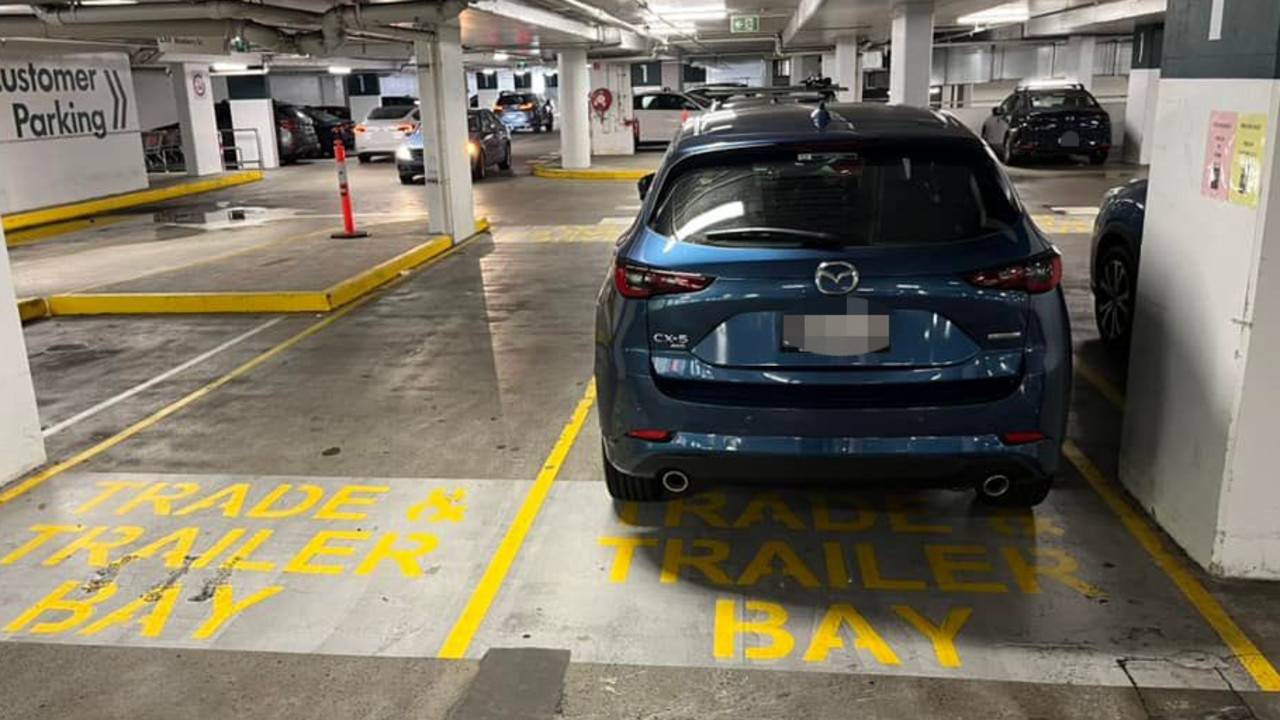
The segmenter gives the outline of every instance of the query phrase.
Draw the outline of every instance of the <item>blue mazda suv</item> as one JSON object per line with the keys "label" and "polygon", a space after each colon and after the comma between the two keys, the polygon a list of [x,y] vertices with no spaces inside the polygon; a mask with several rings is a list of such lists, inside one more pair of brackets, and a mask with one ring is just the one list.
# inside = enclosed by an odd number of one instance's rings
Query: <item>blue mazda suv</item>
{"label": "blue mazda suv", "polygon": [[1041,502],[1050,490],[1066,425],[1071,375],[1070,330],[1062,290],[1060,253],[1034,225],[988,145],[947,114],[902,106],[852,104],[822,106],[784,105],[711,112],[686,123],[656,173],[639,182],[644,202],[634,225],[619,239],[612,268],[597,301],[595,366],[607,488],[615,499],[656,500],[686,491],[692,483],[824,483],[971,488],[992,504],[1029,506]]}

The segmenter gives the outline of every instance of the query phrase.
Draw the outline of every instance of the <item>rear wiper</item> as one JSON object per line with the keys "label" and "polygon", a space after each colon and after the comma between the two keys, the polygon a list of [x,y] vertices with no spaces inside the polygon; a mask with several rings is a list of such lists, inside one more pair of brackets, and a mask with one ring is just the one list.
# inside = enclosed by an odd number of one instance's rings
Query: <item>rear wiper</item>
{"label": "rear wiper", "polygon": [[790,228],[754,226],[711,231],[704,233],[703,237],[712,242],[731,240],[763,241],[778,240],[786,243],[818,245],[844,245],[839,235],[831,233]]}

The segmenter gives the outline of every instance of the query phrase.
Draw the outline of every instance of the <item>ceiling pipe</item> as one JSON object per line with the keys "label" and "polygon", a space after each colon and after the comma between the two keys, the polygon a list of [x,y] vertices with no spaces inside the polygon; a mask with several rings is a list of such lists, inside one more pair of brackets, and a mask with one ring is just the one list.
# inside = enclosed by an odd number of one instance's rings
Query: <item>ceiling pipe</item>
{"label": "ceiling pipe", "polygon": [[113,6],[62,6],[30,5],[36,16],[50,25],[73,25],[120,22],[180,21],[205,19],[218,20],[248,20],[273,25],[316,27],[320,24],[321,13],[251,3],[240,0],[199,0],[195,2],[171,2]]}
{"label": "ceiling pipe", "polygon": [[557,2],[573,8],[590,16],[595,20],[636,34],[663,45],[667,44],[665,38],[657,35],[646,29],[623,20],[602,9],[581,0],[557,0]]}

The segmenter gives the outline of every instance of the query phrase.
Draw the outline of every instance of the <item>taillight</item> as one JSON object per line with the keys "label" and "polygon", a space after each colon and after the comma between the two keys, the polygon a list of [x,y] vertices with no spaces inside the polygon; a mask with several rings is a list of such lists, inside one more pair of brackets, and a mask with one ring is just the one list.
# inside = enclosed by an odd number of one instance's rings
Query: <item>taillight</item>
{"label": "taillight", "polygon": [[1045,439],[1044,433],[1037,431],[1014,431],[1003,433],[1002,438],[1003,442],[1008,445],[1014,445],[1027,444],[1041,441]]}
{"label": "taillight", "polygon": [[532,103],[524,103],[519,105],[519,110],[531,110],[536,106]]}
{"label": "taillight", "polygon": [[632,265],[618,264],[615,269],[614,277],[617,290],[626,298],[648,298],[656,295],[686,293],[699,291],[710,285],[714,278],[692,273],[661,271]]}
{"label": "taillight", "polygon": [[493,111],[499,113],[503,111],[503,106],[498,104],[493,105]]}
{"label": "taillight", "polygon": [[410,123],[401,123],[396,126],[396,131],[403,134],[411,134],[415,131],[415,126]]}
{"label": "taillight", "polygon": [[295,131],[299,129],[300,125],[298,121],[285,119],[287,120],[281,120],[279,124],[281,128],[291,131]]}
{"label": "taillight", "polygon": [[354,132],[358,134],[362,134],[368,131],[364,124],[357,124],[354,128]]}
{"label": "taillight", "polygon": [[1021,290],[1031,293],[1043,293],[1058,287],[1062,273],[1061,255],[1055,250],[1021,262],[1002,267],[980,271],[970,274],[967,279],[973,285],[983,288]]}
{"label": "taillight", "polygon": [[664,430],[652,429],[637,429],[626,432],[627,436],[634,438],[652,442],[665,442],[670,441],[673,436],[672,432]]}

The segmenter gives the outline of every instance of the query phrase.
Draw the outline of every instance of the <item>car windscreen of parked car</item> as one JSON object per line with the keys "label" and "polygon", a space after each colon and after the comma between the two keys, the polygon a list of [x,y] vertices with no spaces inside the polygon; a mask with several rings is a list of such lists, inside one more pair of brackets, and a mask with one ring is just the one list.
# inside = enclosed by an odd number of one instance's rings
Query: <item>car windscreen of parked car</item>
{"label": "car windscreen of parked car", "polygon": [[840,247],[953,243],[1008,231],[1020,217],[1000,176],[986,156],[972,150],[891,145],[857,150],[771,151],[717,156],[669,181],[652,229],[682,241],[720,245],[786,246],[815,244]]}
{"label": "car windscreen of parked car", "polygon": [[390,106],[374,108],[370,111],[367,117],[368,120],[379,120],[398,119],[407,116],[414,108],[413,106],[403,105]]}
{"label": "car windscreen of parked car", "polygon": [[1036,91],[1029,94],[1032,110],[1072,109],[1093,108],[1099,107],[1096,102],[1087,92],[1075,90],[1057,90],[1053,91]]}

